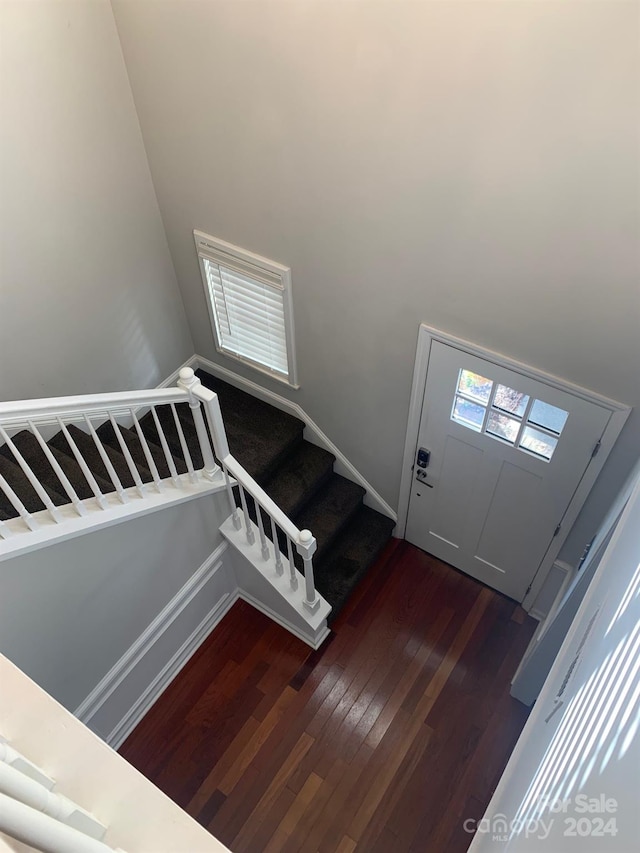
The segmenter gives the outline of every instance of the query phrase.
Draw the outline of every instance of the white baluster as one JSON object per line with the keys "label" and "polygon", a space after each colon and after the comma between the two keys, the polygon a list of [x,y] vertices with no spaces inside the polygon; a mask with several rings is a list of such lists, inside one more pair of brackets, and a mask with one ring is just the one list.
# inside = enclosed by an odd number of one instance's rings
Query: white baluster
{"label": "white baluster", "polygon": [[34,780],[40,785],[44,787],[48,790],[52,790],[56,782],[39,767],[11,746],[6,739],[0,736],[0,762],[5,762],[23,774]]}
{"label": "white baluster", "polygon": [[224,473],[227,492],[231,508],[234,528],[237,530],[241,529],[242,523],[235,500],[233,493],[227,468],[223,466]]}
{"label": "white baluster", "polygon": [[312,612],[316,610],[320,603],[320,599],[316,594],[314,582],[312,558],[317,548],[317,544],[315,539],[309,530],[302,530],[296,547],[303,560],[304,567],[305,587],[305,598],[303,605]]}
{"label": "white baluster", "polygon": [[[0,426],[0,435],[10,449],[17,463],[27,478],[51,516],[56,523],[60,523],[62,519],[58,510],[53,503],[48,494],[36,476],[3,427]],[[25,513],[26,509],[20,503]],[[18,508],[14,503],[14,508]]]}
{"label": "white baluster", "polygon": [[127,444],[123,437],[119,426],[112,412],[109,412],[109,419],[121,451],[127,463],[139,495],[144,498],[146,495],[146,490],[141,478],[137,467],[133,459]]}
{"label": "white baluster", "polygon": [[276,524],[272,516],[270,517],[271,523],[272,536],[274,545],[275,561],[276,575],[283,576],[284,568],[282,561],[282,557],[278,541]]}
{"label": "white baluster", "polygon": [[163,492],[164,490],[159,473],[146,439],[138,420],[134,410],[130,409],[131,414],[136,431],[144,453],[148,468],[152,476],[155,485],[158,492]]}
{"label": "white baluster", "polygon": [[213,480],[220,469],[216,463],[207,432],[203,415],[201,403],[195,394],[196,389],[201,386],[201,382],[192,369],[187,367],[180,369],[178,385],[189,393],[189,406],[191,410],[203,458],[205,478]]}
{"label": "white baluster", "polygon": [[170,405],[180,444],[183,455],[188,471],[190,479],[193,483],[197,483],[197,476],[194,470],[192,459],[176,409],[175,404],[171,403]]}
{"label": "white baluster", "polygon": [[129,503],[129,499],[125,492],[121,481],[91,421],[86,413],[84,419],[87,427],[92,437],[97,450],[112,482],[116,490],[118,497],[123,504]]}
{"label": "white baluster", "polygon": [[113,849],[101,841],[91,838],[86,834],[5,795],[0,793],[0,831],[10,837],[44,853],[113,853]]}
{"label": "white baluster", "polygon": [[33,422],[29,419],[28,423],[30,430],[35,437],[53,470],[60,481],[76,511],[81,516],[85,516],[87,511],[65,473],[56,458]]}
{"label": "white baluster", "polygon": [[56,793],[23,773],[18,769],[8,763],[0,762],[0,792],[57,820],[82,832],[89,837],[99,840],[103,838],[106,832],[106,827],[93,816],[66,797]]}
{"label": "white baluster", "polygon": [[39,529],[39,524],[33,516],[26,509],[24,505],[4,477],[0,473],[0,487],[10,501],[16,511],[31,531]]}
{"label": "white baluster", "polygon": [[74,456],[95,497],[98,504],[101,509],[106,509],[107,505],[103,494],[95,478],[66,426],[59,416],[56,420],[65,437]]}
{"label": "white baluster", "polygon": [[262,555],[264,560],[269,560],[270,554],[266,536],[264,530],[262,514],[262,509],[259,503],[255,502],[260,539]]}
{"label": "white baluster", "polygon": [[294,561],[291,539],[287,535],[287,549],[289,565],[290,579],[290,586],[293,591],[298,590],[298,581]]}
{"label": "white baluster", "polygon": [[13,532],[4,521],[0,520],[0,538],[6,539],[10,538],[13,534]]}
{"label": "white baluster", "polygon": [[245,521],[246,535],[248,544],[253,545],[255,541],[255,538],[247,505],[245,492],[242,485],[238,484],[239,486],[241,502]]}
{"label": "white baluster", "polygon": [[152,415],[156,429],[170,472],[171,478],[175,486],[179,488],[180,486],[180,481],[175,464],[174,459],[169,447],[163,430],[158,417],[155,407],[151,408]]}

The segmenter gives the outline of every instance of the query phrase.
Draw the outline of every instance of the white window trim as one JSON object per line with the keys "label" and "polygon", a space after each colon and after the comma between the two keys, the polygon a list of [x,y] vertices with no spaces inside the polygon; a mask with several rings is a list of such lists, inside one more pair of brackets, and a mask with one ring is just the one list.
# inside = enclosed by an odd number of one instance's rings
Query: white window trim
{"label": "white window trim", "polygon": [[[277,381],[295,389],[299,388],[297,373],[291,281],[291,272],[290,268],[214,237],[198,230],[193,231],[205,296],[216,348],[221,355],[245,365]],[[255,268],[256,278],[277,279],[283,290],[283,302],[288,369],[288,375],[284,375],[254,361],[231,352],[223,346],[218,337],[216,320],[207,282],[207,275],[204,263],[205,259],[246,273],[247,266]]]}

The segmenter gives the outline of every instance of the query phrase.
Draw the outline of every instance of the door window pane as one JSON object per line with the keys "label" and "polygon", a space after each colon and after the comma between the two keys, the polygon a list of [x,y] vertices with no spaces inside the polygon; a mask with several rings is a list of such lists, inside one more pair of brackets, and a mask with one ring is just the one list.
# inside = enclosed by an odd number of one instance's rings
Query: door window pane
{"label": "door window pane", "polygon": [[520,447],[524,448],[550,461],[557,444],[557,439],[553,437],[540,432],[530,427],[526,427],[520,443]]}
{"label": "door window pane", "polygon": [[528,421],[560,435],[568,417],[568,412],[539,400],[535,400],[531,409],[529,416]]}
{"label": "door window pane", "polygon": [[477,400],[486,404],[488,402],[493,384],[492,381],[473,372],[462,369],[459,374],[458,391]]}
{"label": "door window pane", "polygon": [[480,431],[484,420],[485,408],[466,399],[456,396],[453,412],[451,416],[453,420],[458,422],[467,427]]}
{"label": "door window pane", "polygon": [[524,413],[530,396],[506,386],[498,384],[494,398],[493,405],[498,408],[505,411],[521,417]]}
{"label": "door window pane", "polygon": [[472,371],[460,369],[450,418],[463,426],[493,438],[498,438],[510,444],[520,451],[527,451],[549,461],[554,453],[557,443],[568,417],[567,411],[537,399],[531,400],[530,395],[494,381]]}
{"label": "door window pane", "polygon": [[486,432],[504,439],[514,444],[520,426],[520,422],[495,411],[491,411],[488,418]]}

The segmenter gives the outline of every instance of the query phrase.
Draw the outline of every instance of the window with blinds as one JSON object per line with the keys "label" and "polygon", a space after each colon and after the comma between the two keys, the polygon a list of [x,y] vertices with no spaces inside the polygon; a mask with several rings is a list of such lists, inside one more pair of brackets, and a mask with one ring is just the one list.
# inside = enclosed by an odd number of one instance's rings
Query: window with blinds
{"label": "window with blinds", "polygon": [[217,350],[233,358],[238,359],[291,385],[296,385],[293,345],[293,331],[290,269],[195,230],[194,234]]}

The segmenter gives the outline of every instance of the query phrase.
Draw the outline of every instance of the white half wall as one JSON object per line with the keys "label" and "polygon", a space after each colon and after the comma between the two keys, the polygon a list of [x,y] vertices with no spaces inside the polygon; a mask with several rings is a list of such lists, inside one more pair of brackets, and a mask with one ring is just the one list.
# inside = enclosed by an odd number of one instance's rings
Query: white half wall
{"label": "white half wall", "polygon": [[[173,638],[174,648],[158,644],[143,671],[139,671],[135,687],[128,690],[134,702],[211,610],[226,590],[205,573],[216,565],[205,565],[223,541],[218,528],[229,512],[226,492],[203,497],[5,561],[0,566],[0,651],[63,705],[73,711],[93,693],[95,714],[98,704],[94,691],[104,677],[127,653],[133,661],[132,647],[141,651],[140,639],[172,600],[173,608],[167,616],[179,617],[180,635]],[[197,607],[190,605],[190,584],[198,570],[206,583],[198,592]],[[100,720],[100,733],[106,736],[121,718],[115,710],[107,721]],[[143,648],[150,652],[154,642]]]}
{"label": "white half wall", "polygon": [[[108,827],[104,842],[115,849],[123,849],[131,853],[224,853],[227,849],[193,819],[9,661],[0,654],[0,681],[4,695],[12,700],[0,703],[0,733],[25,757],[47,772],[56,782],[55,791],[68,797],[91,813]],[[7,840],[3,835],[0,839],[0,851],[33,851],[31,847]]]}
{"label": "white half wall", "polygon": [[2,0],[0,7],[0,111],[2,118],[0,149],[0,400],[154,387],[194,350],[160,215],[109,0]]}
{"label": "white half wall", "polygon": [[469,835],[471,853],[550,851],[561,853],[625,853],[636,849],[639,829],[638,806],[640,799],[640,748],[638,702],[640,689],[640,546],[637,532],[640,525],[640,480],[638,480],[568,631],[481,822],[462,814],[459,820]]}
{"label": "white half wall", "polygon": [[119,747],[228,611],[237,599],[237,588],[232,563],[227,552],[227,544],[223,541],[187,581],[107,673],[75,711],[75,715],[114,748]]}
{"label": "white half wall", "polygon": [[[261,377],[257,381],[298,402],[391,506],[396,508],[416,339],[420,321],[630,405],[640,406],[640,304],[638,240],[639,98],[638,3],[624,2],[396,2],[218,0],[214,2],[114,0],[113,6],[158,197],[197,352],[223,365],[225,359],[215,351],[192,235],[194,227],[291,266],[300,388],[297,392]],[[640,415],[632,414],[561,557],[573,564],[595,531],[640,452]],[[234,361],[232,369],[256,379]]]}

